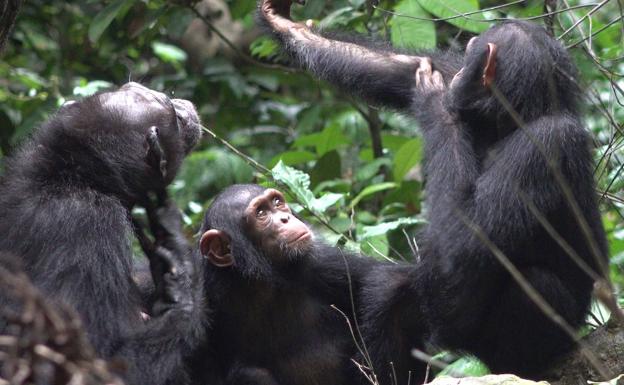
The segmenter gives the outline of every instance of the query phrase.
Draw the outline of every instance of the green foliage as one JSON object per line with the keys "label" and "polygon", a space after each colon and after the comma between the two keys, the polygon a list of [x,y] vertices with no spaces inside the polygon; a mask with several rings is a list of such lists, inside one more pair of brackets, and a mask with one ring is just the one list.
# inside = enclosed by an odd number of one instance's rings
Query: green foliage
{"label": "green foliage", "polygon": [[438,375],[439,376],[466,377],[474,377],[486,375],[490,373],[489,369],[480,361],[474,357],[467,356],[458,359],[444,368]]}
{"label": "green foliage", "polygon": [[[392,31],[391,36],[392,42],[395,46],[412,48],[429,49],[434,49],[436,46],[435,24],[431,21],[427,20],[428,14],[418,2],[407,0],[403,0],[396,6],[395,11],[405,17],[392,18]],[[409,17],[420,18],[418,19],[412,19]]]}
{"label": "green foliage", "polygon": [[[204,125],[270,170],[270,175],[262,175],[219,143],[206,137],[189,157],[171,190],[186,214],[190,233],[197,229],[203,212],[216,192],[233,183],[276,181],[296,201],[295,206],[329,242],[365,252],[376,258],[411,259],[413,254],[409,239],[423,222],[423,180],[420,170],[424,147],[415,122],[389,111],[379,111],[355,102],[306,74],[277,67],[286,63],[273,40],[257,35],[253,23],[255,0],[223,0],[220,11],[207,14],[207,18],[237,49],[232,51],[215,33],[187,29],[196,16],[182,1],[156,0],[93,0],[81,2],[52,2],[44,0],[28,0],[24,5],[11,39],[0,63],[0,157],[8,154],[63,102],[134,80],[177,97],[190,99],[198,106]],[[596,175],[599,191],[609,193],[601,202],[610,244],[612,280],[620,287],[624,284],[624,193],[623,103],[624,43],[620,21],[602,30],[621,12],[614,1],[585,18],[593,4],[555,14],[555,36],[559,36],[581,18],[581,24],[562,37],[580,68],[583,89],[587,91],[585,121],[596,140]],[[293,13],[299,20],[311,18],[321,28],[354,31],[391,41],[396,46],[408,48],[461,48],[470,37],[488,28],[494,18],[530,18],[543,14],[543,1],[532,0],[480,12],[503,2],[468,0],[381,0],[374,8],[368,0],[323,0],[293,6]],[[380,119],[383,153],[374,157],[368,117],[375,115]],[[468,374],[482,373],[462,360],[455,365]],[[192,45],[201,37],[204,45]],[[571,7],[585,4],[572,0]]]}

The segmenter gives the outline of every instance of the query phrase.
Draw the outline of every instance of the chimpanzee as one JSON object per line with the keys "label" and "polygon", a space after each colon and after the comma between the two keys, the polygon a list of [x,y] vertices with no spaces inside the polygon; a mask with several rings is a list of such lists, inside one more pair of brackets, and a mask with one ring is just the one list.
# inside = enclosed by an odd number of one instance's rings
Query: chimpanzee
{"label": "chimpanzee", "polygon": [[[387,362],[397,341],[382,340],[386,330],[394,330],[398,322],[415,335],[425,333],[430,342],[438,346],[473,353],[486,362],[494,372],[511,372],[531,377],[571,345],[571,338],[536,306],[502,265],[499,250],[519,271],[524,278],[573,329],[582,324],[588,309],[593,281],[605,271],[607,246],[594,194],[590,141],[579,114],[576,69],[564,48],[537,25],[514,20],[497,25],[469,42],[464,55],[433,51],[426,57],[403,55],[386,48],[369,48],[357,43],[329,39],[288,18],[290,0],[262,0],[259,7],[260,20],[271,28],[285,50],[301,65],[323,79],[372,102],[410,112],[418,120],[426,143],[425,160],[428,224],[420,241],[421,261],[383,298],[374,298],[383,311],[369,312],[362,321],[376,362]],[[414,320],[404,313],[406,298],[411,296]],[[421,317],[426,317],[427,327],[422,331]]]}
{"label": "chimpanzee", "polygon": [[[357,298],[362,282],[369,271],[383,264],[372,259],[349,254],[319,242],[306,224],[293,215],[282,194],[277,190],[256,185],[234,185],[220,192],[208,210],[201,228],[200,251],[206,259],[205,279],[211,313],[208,352],[203,353],[198,364],[198,375],[208,383],[245,384],[358,384],[362,377],[352,359],[356,352],[356,343],[359,339],[356,313],[359,307]],[[349,329],[349,323],[353,329],[353,336]]]}
{"label": "chimpanzee", "polygon": [[[183,159],[200,137],[198,116],[192,104],[186,100],[172,99],[135,83],[128,83],[116,91],[102,93],[65,105],[46,123],[9,159],[0,189],[0,251],[19,257],[25,272],[47,298],[73,306],[78,312],[96,351],[103,358],[117,358],[126,363],[125,381],[129,384],[145,384],[186,383],[184,357],[201,339],[204,328],[201,279],[181,231],[179,213],[175,206],[166,200],[165,186],[172,180]],[[133,231],[130,210],[136,203],[146,207],[155,241],[151,242],[144,236],[140,237],[150,263],[159,298],[152,310],[152,319],[143,320],[139,292],[132,280],[132,257],[131,238]]]}

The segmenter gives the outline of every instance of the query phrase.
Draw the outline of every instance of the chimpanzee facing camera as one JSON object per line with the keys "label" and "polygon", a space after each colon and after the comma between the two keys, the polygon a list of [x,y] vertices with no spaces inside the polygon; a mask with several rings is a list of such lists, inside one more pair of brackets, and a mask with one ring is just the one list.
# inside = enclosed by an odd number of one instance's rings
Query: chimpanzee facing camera
{"label": "chimpanzee facing camera", "polygon": [[358,333],[351,334],[349,327],[358,328],[359,296],[363,282],[373,269],[393,267],[369,258],[363,258],[326,245],[317,239],[309,227],[292,213],[281,192],[255,185],[234,185],[221,192],[207,211],[201,230],[200,251],[207,261],[205,275],[211,321],[206,352],[199,355],[197,376],[205,383],[246,384],[289,384],[293,385],[332,384],[361,384],[364,378],[352,361],[357,351],[356,342],[361,340]]}

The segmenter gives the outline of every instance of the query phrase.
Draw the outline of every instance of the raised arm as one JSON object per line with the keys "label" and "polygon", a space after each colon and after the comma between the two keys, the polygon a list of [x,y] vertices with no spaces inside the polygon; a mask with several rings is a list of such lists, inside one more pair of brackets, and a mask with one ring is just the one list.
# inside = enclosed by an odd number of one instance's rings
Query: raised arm
{"label": "raised arm", "polygon": [[[420,61],[420,56],[399,53],[388,46],[382,47],[378,44],[367,44],[365,38],[355,36],[327,37],[303,23],[297,23],[289,19],[291,0],[261,0],[259,4],[259,19],[261,24],[267,28],[297,65],[309,71],[319,78],[328,82],[340,89],[364,99],[373,104],[401,110],[409,108],[414,97],[414,87],[413,80]],[[455,55],[438,52],[426,52],[424,56],[433,56],[436,69],[444,74],[449,80],[458,71],[460,63]]]}

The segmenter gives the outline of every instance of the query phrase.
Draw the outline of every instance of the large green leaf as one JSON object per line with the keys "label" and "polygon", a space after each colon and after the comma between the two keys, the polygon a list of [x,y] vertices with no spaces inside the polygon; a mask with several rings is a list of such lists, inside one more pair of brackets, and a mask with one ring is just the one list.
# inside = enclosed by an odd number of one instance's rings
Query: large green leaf
{"label": "large green leaf", "polygon": [[[439,18],[447,18],[473,12],[479,10],[479,4],[477,0],[418,0],[419,3],[425,10]],[[472,32],[479,33],[489,29],[490,23],[482,21],[485,20],[482,13],[475,13],[470,15],[460,16],[446,21],[460,28]]]}
{"label": "large green leaf", "polygon": [[403,144],[395,155],[393,163],[393,174],[395,182],[401,182],[410,169],[422,160],[422,140],[419,138],[415,138]]}
{"label": "large green leaf", "polygon": [[393,44],[398,47],[402,47],[422,49],[432,49],[436,47],[436,37],[435,26],[432,21],[415,19],[410,17],[423,18],[428,18],[431,16],[414,0],[402,0],[395,6],[394,10],[397,14],[391,19],[391,40]]}
{"label": "large green leaf", "polygon": [[128,9],[136,0],[116,0],[111,3],[96,15],[90,25],[88,33],[89,40],[93,43],[97,42],[100,37],[114,19],[120,14]]}
{"label": "large green leaf", "polygon": [[393,182],[385,182],[383,183],[375,184],[367,187],[362,190],[350,203],[350,208],[354,207],[363,199],[367,197],[375,194],[382,191],[395,188],[399,185]]}
{"label": "large green leaf", "polygon": [[286,165],[290,166],[308,162],[317,159],[314,153],[307,151],[289,151],[276,155],[269,163],[269,167],[276,165],[280,160]]}

